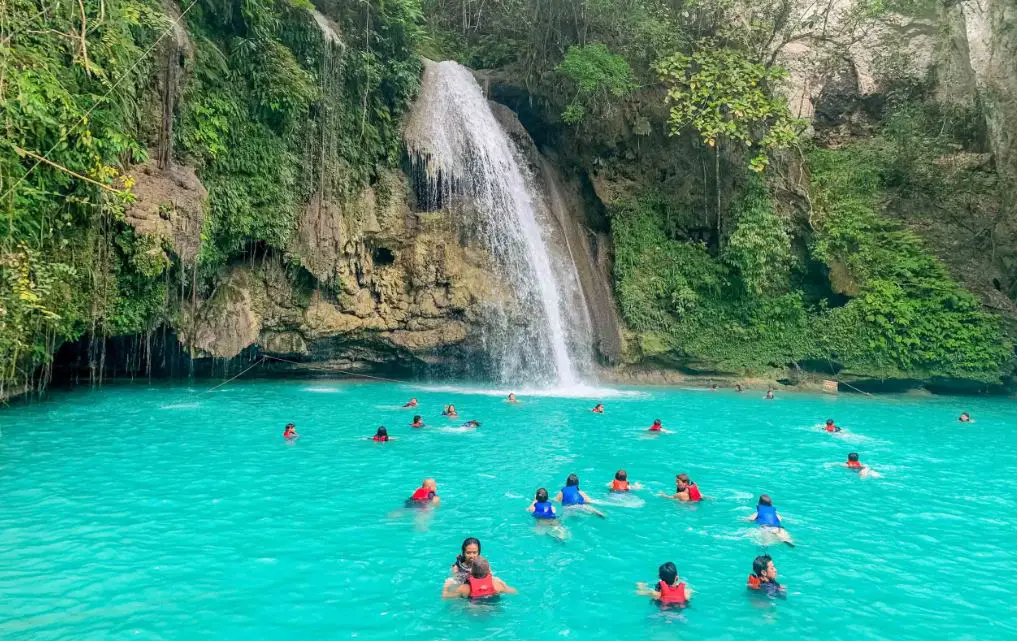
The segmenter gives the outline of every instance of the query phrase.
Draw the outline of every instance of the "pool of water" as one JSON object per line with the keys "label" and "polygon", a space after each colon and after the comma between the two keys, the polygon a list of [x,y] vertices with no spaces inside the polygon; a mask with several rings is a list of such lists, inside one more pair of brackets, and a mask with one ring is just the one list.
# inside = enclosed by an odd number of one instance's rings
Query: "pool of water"
{"label": "pool of water", "polygon": [[[1017,407],[1008,399],[818,396],[783,394],[768,402],[757,392],[645,389],[604,396],[606,414],[589,413],[594,399],[524,396],[518,406],[469,388],[316,381],[238,382],[211,393],[180,386],[109,386],[99,391],[56,392],[50,401],[0,410],[0,639],[13,640],[230,639],[667,639],[992,639],[1017,638],[1017,568],[1014,479],[1017,472]],[[556,491],[574,471],[588,495],[611,501],[605,486],[621,467],[648,489],[603,507],[606,519],[577,515],[564,521],[570,537],[565,543],[539,532],[524,509],[537,486]],[[746,593],[745,578],[765,542],[744,518],[762,491],[772,495],[798,547],[768,546],[790,598],[771,602]],[[483,606],[441,600],[440,590],[462,540],[477,536],[496,573],[520,593]],[[657,566],[671,559],[696,593],[690,609],[664,613],[633,592],[636,581],[655,581]],[[402,510],[403,501],[427,475],[436,478],[443,504],[433,511]],[[671,490],[676,472],[688,472],[709,499],[694,507],[655,496]],[[853,450],[883,476],[865,479],[838,465]],[[365,440],[380,423],[398,440],[380,445]],[[658,416],[673,433],[649,438],[644,429]],[[292,420],[302,436],[293,446],[281,439],[282,426]],[[834,437],[818,427],[829,416],[847,429]],[[460,410],[458,422],[439,416],[448,401]],[[476,432],[453,429],[469,417],[483,422]],[[427,429],[408,429],[413,413],[423,414]],[[412,395],[421,401],[417,411],[398,407]],[[965,409],[977,422],[964,426],[955,419]]]}

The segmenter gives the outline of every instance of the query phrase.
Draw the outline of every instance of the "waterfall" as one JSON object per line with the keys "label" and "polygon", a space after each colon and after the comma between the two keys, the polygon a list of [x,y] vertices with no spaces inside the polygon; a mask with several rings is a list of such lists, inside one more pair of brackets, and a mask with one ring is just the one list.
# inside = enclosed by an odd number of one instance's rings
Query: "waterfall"
{"label": "waterfall", "polygon": [[426,63],[421,91],[408,121],[404,137],[417,179],[422,180],[430,205],[456,211],[456,222],[468,228],[471,237],[487,248],[498,265],[496,271],[513,290],[520,310],[494,310],[488,331],[487,349],[497,365],[502,382],[572,387],[579,383],[579,371],[591,361],[585,306],[566,242],[550,217],[527,162],[498,121],[471,72],[456,62]]}

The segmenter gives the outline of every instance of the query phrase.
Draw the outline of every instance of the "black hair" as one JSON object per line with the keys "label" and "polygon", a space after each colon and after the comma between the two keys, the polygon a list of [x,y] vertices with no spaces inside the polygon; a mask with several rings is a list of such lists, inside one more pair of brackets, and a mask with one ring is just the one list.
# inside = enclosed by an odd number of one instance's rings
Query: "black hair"
{"label": "black hair", "polygon": [[414,415],[413,419],[413,423],[423,422],[422,421],[422,416],[420,415]]}
{"label": "black hair", "polygon": [[618,470],[615,475],[615,479],[620,481],[624,481],[627,480],[627,473],[623,468],[622,470]]}
{"label": "black hair", "polygon": [[539,502],[547,502],[549,498],[547,490],[544,488],[540,488],[536,491],[535,500]]}
{"label": "black hair", "polygon": [[291,428],[295,428],[295,424],[293,423],[289,423],[284,427],[287,429]]}
{"label": "black hair", "polygon": [[377,429],[376,436],[387,436],[387,430],[385,426],[379,426]]}
{"label": "black hair", "polygon": [[767,495],[764,494],[759,496],[758,505],[771,506],[772,508],[772,499]]}
{"label": "black hair", "polygon": [[859,457],[858,453],[853,452],[848,454],[848,460],[851,461],[858,461]]}
{"label": "black hair", "polygon": [[471,537],[467,537],[462,543],[461,549],[464,556],[469,545],[476,545],[478,549],[478,556],[481,550],[481,546],[480,542],[477,538]]}
{"label": "black hair", "polygon": [[830,418],[826,420],[826,424],[829,425],[834,424],[834,420],[831,418]]}
{"label": "black hair", "polygon": [[672,585],[677,578],[678,574],[676,566],[673,562],[666,562],[659,567],[658,572],[658,577],[668,585]]}
{"label": "black hair", "polygon": [[568,476],[566,482],[566,486],[579,486],[579,479],[577,475],[573,473]]}
{"label": "black hair", "polygon": [[682,482],[686,484],[691,485],[691,480],[687,473],[681,473],[676,476],[676,480]]}
{"label": "black hair", "polygon": [[662,422],[661,419],[657,418],[655,419],[654,420],[654,424],[658,424]]}
{"label": "black hair", "polygon": [[753,574],[757,577],[762,577],[766,571],[769,565],[772,561],[772,558],[768,555],[764,554],[756,557],[753,561],[752,570],[753,568]]}

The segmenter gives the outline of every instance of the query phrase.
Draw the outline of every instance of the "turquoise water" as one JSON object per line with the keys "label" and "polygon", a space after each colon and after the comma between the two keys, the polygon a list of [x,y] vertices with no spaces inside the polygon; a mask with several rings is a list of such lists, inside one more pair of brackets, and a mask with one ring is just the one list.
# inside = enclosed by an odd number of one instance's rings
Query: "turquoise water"
{"label": "turquoise water", "polygon": [[[210,394],[183,387],[123,386],[55,394],[51,401],[0,410],[0,637],[6,641],[141,639],[561,639],[875,639],[1017,639],[1016,526],[1017,406],[1007,399],[825,397],[785,394],[768,403],[756,392],[645,389],[605,398],[606,415],[591,414],[592,399],[522,396],[523,404],[507,405],[500,397],[453,389],[322,381],[236,383]],[[606,485],[620,466],[649,488],[604,509],[606,520],[580,514],[565,521],[571,539],[563,543],[539,532],[524,509],[538,485],[557,491],[570,471],[578,473],[587,494],[607,499]],[[743,584],[762,542],[745,517],[761,491],[772,495],[798,547],[769,546],[790,597],[785,601],[764,601],[747,594]],[[520,591],[492,606],[440,600],[441,585],[465,536],[477,536],[497,575]],[[684,613],[662,612],[634,592],[635,581],[655,581],[657,565],[671,559],[697,595]],[[710,499],[694,508],[657,497],[684,470]],[[443,504],[433,512],[400,509],[424,476],[436,477]],[[836,465],[854,450],[883,477],[867,479]],[[364,440],[382,422],[398,440],[380,445]],[[655,416],[676,433],[649,438],[644,431]],[[293,420],[302,436],[292,447],[281,439],[282,426]],[[849,431],[833,437],[818,427],[829,416]],[[449,429],[470,417],[484,422],[475,433]],[[454,401],[461,420],[443,420],[440,406]],[[429,428],[408,429],[413,413],[423,414]],[[410,395],[420,398],[419,410],[398,409]],[[968,410],[977,423],[961,426],[955,417]]]}

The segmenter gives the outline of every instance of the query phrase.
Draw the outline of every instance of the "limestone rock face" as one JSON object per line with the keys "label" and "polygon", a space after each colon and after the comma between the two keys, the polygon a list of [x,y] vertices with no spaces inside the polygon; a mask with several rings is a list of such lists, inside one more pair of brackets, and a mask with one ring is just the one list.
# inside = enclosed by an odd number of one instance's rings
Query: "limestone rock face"
{"label": "limestone rock face", "polygon": [[309,207],[300,223],[301,229],[293,253],[313,278],[295,279],[278,257],[259,263],[237,263],[225,274],[212,294],[192,308],[186,303],[178,329],[184,343],[200,356],[231,358],[252,347],[281,358],[297,357],[321,363],[363,368],[394,363],[439,365],[464,358],[480,341],[477,331],[487,306],[508,304],[508,285],[489,269],[490,259],[485,252],[446,233],[445,212],[412,213],[406,200],[405,178],[393,172],[374,188],[386,191],[383,198],[375,196],[374,189],[365,190],[352,206],[341,209],[331,204]]}
{"label": "limestone rock face", "polygon": [[184,264],[193,264],[200,246],[205,202],[209,195],[191,167],[171,165],[161,170],[151,161],[135,168],[131,175],[135,182],[133,189],[135,201],[126,214],[126,221],[140,234],[147,234],[156,238],[160,244],[173,252]]}

